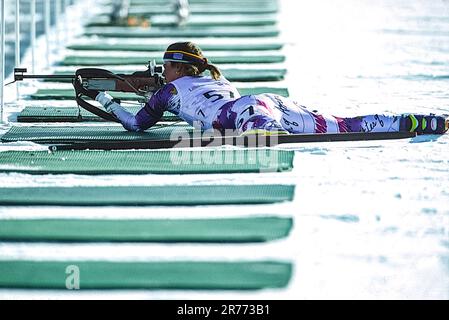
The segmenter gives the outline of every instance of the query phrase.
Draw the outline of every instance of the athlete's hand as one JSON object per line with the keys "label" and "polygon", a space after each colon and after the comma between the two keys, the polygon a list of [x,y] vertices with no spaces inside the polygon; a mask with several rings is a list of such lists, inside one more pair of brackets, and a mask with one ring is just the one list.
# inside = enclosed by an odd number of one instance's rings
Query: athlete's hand
{"label": "athlete's hand", "polygon": [[97,101],[104,107],[107,112],[112,113],[114,108],[114,106],[118,105],[116,100],[110,95],[106,92],[100,92],[96,97],[96,101]]}
{"label": "athlete's hand", "polygon": [[79,76],[75,78],[72,83],[75,89],[76,94],[79,98],[80,95],[84,95],[94,100],[95,100],[97,96],[99,93],[99,91],[93,90],[89,90],[84,88],[82,84],[82,80],[80,76]]}

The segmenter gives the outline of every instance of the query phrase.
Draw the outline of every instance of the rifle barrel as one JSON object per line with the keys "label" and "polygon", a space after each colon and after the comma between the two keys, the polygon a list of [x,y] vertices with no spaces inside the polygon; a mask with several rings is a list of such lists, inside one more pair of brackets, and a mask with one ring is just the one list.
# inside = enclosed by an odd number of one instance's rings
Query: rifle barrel
{"label": "rifle barrel", "polygon": [[75,78],[75,77],[74,73],[73,75],[21,75],[20,77],[24,79],[63,79],[71,79]]}

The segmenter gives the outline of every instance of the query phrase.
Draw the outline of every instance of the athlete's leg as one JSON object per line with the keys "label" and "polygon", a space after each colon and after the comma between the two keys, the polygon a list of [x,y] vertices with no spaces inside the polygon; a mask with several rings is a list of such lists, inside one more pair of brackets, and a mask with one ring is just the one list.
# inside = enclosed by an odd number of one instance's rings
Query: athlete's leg
{"label": "athlete's leg", "polygon": [[439,116],[431,114],[430,115],[408,114],[398,115],[377,114],[373,115],[369,115],[350,118],[343,118],[350,132],[395,132],[402,131],[415,132],[419,134],[443,134],[448,130],[449,124],[448,116]]}
{"label": "athlete's leg", "polygon": [[[316,111],[310,111],[304,106],[290,99],[281,96],[270,94],[265,94],[256,96],[272,108],[276,110],[276,116],[274,117],[282,126],[285,129],[292,133],[330,133],[353,132],[396,132],[404,129],[403,120],[403,116],[383,114],[377,114],[354,117],[344,118],[319,113]],[[440,123],[437,127],[442,127]]]}
{"label": "athlete's leg", "polygon": [[268,107],[264,102],[257,98],[257,96],[252,95],[250,96],[243,96],[234,103],[231,110],[234,114],[235,127],[240,133],[249,133],[247,132],[255,133],[267,131],[281,133],[287,133],[283,128],[276,118],[276,111]]}
{"label": "athlete's leg", "polygon": [[352,132],[389,132],[408,131],[420,133],[430,133],[441,134],[447,131],[449,126],[449,121],[447,116],[424,115],[408,114],[401,115],[383,114],[376,114],[346,118],[343,118],[310,111],[304,106],[299,104],[292,100],[278,95],[270,94],[259,94],[261,95],[245,96],[235,101],[231,109],[232,118],[233,122],[240,133],[250,130],[255,130],[278,131],[285,130],[291,133],[329,133]]}
{"label": "athlete's leg", "polygon": [[400,116],[395,115],[381,114],[372,114],[374,115],[369,115],[347,118],[343,118],[349,132],[398,132],[400,128]]}
{"label": "athlete's leg", "polygon": [[272,94],[264,94],[256,96],[273,110],[275,115],[274,118],[281,124],[283,128],[291,133],[299,134],[304,133],[330,133],[347,132],[348,130],[344,119],[328,115],[310,111],[304,106],[288,98]]}

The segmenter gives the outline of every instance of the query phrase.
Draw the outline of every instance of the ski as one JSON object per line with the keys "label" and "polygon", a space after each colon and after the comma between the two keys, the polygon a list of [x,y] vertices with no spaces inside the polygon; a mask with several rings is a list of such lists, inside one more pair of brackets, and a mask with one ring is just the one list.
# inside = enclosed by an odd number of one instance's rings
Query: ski
{"label": "ski", "polygon": [[181,139],[162,139],[127,141],[102,141],[78,142],[67,144],[52,145],[48,147],[51,151],[64,150],[118,150],[141,149],[159,149],[182,148],[207,147],[214,147],[226,145],[249,147],[270,147],[282,144],[289,144],[319,142],[353,141],[376,140],[380,140],[403,139],[416,137],[416,133],[412,132],[390,132],[372,133],[359,132],[355,133],[341,133],[319,134],[300,134],[276,135],[221,136],[205,135],[199,137],[193,137]]}

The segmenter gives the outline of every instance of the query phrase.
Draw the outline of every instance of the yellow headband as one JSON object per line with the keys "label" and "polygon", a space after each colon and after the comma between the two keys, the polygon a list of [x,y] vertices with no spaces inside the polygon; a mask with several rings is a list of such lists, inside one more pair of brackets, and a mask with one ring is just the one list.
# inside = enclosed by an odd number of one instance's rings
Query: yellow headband
{"label": "yellow headband", "polygon": [[203,64],[207,62],[207,60],[201,56],[190,53],[184,51],[174,50],[169,50],[164,53],[163,61],[168,61],[180,62],[191,63],[198,63]]}

